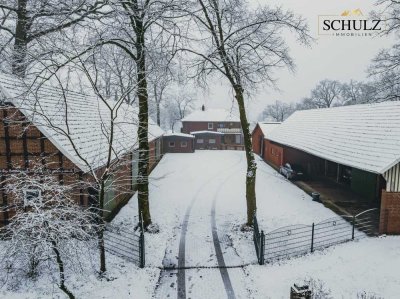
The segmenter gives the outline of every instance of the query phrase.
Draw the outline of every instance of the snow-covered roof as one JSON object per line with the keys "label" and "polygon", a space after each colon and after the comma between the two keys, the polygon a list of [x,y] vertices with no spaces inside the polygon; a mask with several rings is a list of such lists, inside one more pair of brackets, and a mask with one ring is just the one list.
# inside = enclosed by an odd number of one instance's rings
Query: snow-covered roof
{"label": "snow-covered roof", "polygon": [[[30,86],[25,82],[14,76],[0,73],[0,99],[5,102],[10,102],[16,107],[68,158],[82,170],[86,172],[93,168],[98,168],[105,164],[108,156],[108,147],[111,129],[111,121],[110,110],[105,103],[97,97],[53,87],[48,84],[39,85],[35,82]],[[113,159],[137,147],[137,109],[123,103],[116,111],[119,111],[114,121],[115,131],[114,129]],[[162,129],[149,119],[149,141],[156,139],[164,133]],[[115,106],[116,102],[109,101],[108,103],[111,107]]]}
{"label": "snow-covered roof", "polygon": [[383,102],[385,103],[369,104],[320,109],[297,111],[284,122],[269,134],[268,139],[309,153],[319,157],[345,165],[376,173],[383,173],[400,162],[400,102]]}
{"label": "snow-covered roof", "polygon": [[194,135],[201,134],[213,134],[220,135],[224,135],[223,133],[215,131],[210,131],[205,130],[201,131],[197,131],[189,132]]}
{"label": "snow-covered roof", "polygon": [[234,115],[231,111],[223,109],[205,109],[205,111],[201,110],[197,110],[192,113],[181,120],[183,122],[240,122],[240,120],[238,116]]}
{"label": "snow-covered roof", "polygon": [[272,131],[273,130],[277,128],[277,124],[278,125],[282,124],[279,122],[259,122],[258,125],[260,128],[264,136],[265,137],[271,133]]}
{"label": "snow-covered roof", "polygon": [[191,138],[195,138],[195,136],[188,134],[183,133],[171,132],[172,133],[167,133],[162,136],[169,137],[175,137],[173,136],[180,137]]}

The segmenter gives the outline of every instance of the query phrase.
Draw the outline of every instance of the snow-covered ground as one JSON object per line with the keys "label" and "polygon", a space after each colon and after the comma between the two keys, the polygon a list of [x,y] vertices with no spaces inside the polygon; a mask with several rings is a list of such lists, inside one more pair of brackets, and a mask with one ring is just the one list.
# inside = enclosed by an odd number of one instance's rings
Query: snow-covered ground
{"label": "snow-covered ground", "polygon": [[[178,298],[273,298],[288,298],[291,284],[311,278],[323,281],[327,289],[331,289],[332,298],[357,298],[357,294],[363,291],[389,299],[400,298],[400,277],[396,272],[400,267],[400,237],[369,238],[337,246],[305,256],[269,265],[260,266],[256,264],[256,258],[251,233],[242,233],[239,226],[245,222],[246,209],[245,196],[245,179],[246,163],[244,151],[198,151],[193,154],[167,154],[152,173],[150,191],[152,218],[160,227],[159,234],[146,234],[146,269],[141,269],[116,257],[109,256],[108,268],[110,281],[99,281],[93,275],[79,282],[68,276],[67,283],[79,298],[177,298],[179,288],[187,296]],[[278,174],[262,161],[258,159],[257,193],[258,217],[261,227],[267,232],[276,228],[293,224],[308,224],[332,217],[336,215],[321,204],[313,202],[309,196]],[[55,286],[31,286],[15,294],[0,289],[0,298],[57,298],[62,296]],[[136,222],[137,205],[135,196],[113,221],[114,225],[130,227]],[[164,266],[170,267],[183,266],[191,268],[184,270],[159,270]],[[222,264],[236,267],[225,270],[215,268]]]}

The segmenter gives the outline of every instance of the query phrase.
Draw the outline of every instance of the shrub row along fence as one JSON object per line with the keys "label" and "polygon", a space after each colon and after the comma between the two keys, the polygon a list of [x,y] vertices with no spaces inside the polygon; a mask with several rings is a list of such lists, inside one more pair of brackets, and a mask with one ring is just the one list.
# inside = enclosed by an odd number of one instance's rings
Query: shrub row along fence
{"label": "shrub row along fence", "polygon": [[369,236],[377,236],[379,223],[379,209],[370,209],[353,216],[340,216],[328,219],[321,222],[310,225],[293,225],[280,228],[265,234],[263,230],[260,230],[256,215],[254,218],[254,230],[253,237],[259,265],[277,260],[301,255],[334,245]]}
{"label": "shrub row along fence", "polygon": [[140,224],[138,229],[134,232],[127,231],[111,225],[109,223],[106,227],[104,234],[105,249],[110,253],[125,259],[129,261],[134,263],[143,269],[145,266],[145,250],[144,229],[142,224]]}

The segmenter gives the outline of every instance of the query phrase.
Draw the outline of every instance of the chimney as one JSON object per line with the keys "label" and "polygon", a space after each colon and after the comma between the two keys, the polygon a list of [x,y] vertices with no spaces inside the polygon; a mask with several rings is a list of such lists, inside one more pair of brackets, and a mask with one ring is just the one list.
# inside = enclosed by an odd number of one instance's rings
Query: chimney
{"label": "chimney", "polygon": [[205,105],[203,103],[202,107],[202,111],[205,111]]}

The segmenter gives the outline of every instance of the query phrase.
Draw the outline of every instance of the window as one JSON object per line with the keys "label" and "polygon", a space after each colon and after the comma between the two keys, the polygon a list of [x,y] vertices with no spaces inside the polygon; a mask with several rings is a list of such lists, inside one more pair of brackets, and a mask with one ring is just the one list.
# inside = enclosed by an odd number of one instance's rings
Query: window
{"label": "window", "polygon": [[169,142],[169,147],[175,147],[175,142]]}
{"label": "window", "polygon": [[211,144],[215,144],[216,142],[216,140],[214,139],[209,139],[209,143]]}
{"label": "window", "polygon": [[208,123],[208,129],[213,129],[213,123]]}
{"label": "window", "polygon": [[204,140],[202,139],[197,139],[197,143],[200,144],[204,143]]}
{"label": "window", "polygon": [[235,139],[236,143],[237,144],[241,144],[241,136],[239,135],[235,135],[236,137],[236,141]]}
{"label": "window", "polygon": [[224,128],[224,124],[222,123],[220,123],[219,126],[219,128]]}
{"label": "window", "polygon": [[161,156],[161,141],[159,138],[156,142],[156,148],[155,155],[157,160],[159,160]]}
{"label": "window", "polygon": [[185,141],[181,141],[181,147],[185,147],[186,149],[187,145],[187,142]]}
{"label": "window", "polygon": [[41,200],[41,191],[39,188],[35,187],[29,187],[23,191],[24,193],[24,206],[29,206],[31,202],[32,202],[36,200]]}

